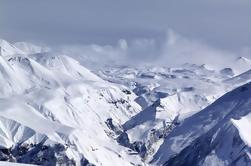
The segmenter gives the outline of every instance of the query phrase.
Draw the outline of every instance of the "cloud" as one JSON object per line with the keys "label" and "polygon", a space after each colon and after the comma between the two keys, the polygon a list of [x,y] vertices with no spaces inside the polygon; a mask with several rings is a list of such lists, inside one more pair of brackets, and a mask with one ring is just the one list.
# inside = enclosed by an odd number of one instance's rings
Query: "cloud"
{"label": "cloud", "polygon": [[89,65],[90,63],[100,65],[100,64],[105,65],[109,64],[120,65],[126,65],[137,66],[152,63],[152,60],[158,56],[160,56],[160,49],[158,45],[154,39],[147,39],[136,39],[129,41],[122,39],[119,40],[116,45],[100,45],[96,44],[84,45],[73,45],[61,46],[54,51],[72,56],[77,59],[84,64]]}
{"label": "cloud", "polygon": [[0,37],[10,41],[41,41],[50,45],[73,44],[89,44],[93,43],[100,44],[113,44],[121,38],[125,39],[128,41],[137,38],[157,38],[164,35],[166,29],[171,27],[183,35],[193,38],[200,38],[218,47],[234,49],[238,49],[245,45],[251,45],[250,34],[251,36],[251,24],[250,20],[251,10],[251,0],[192,0],[186,1],[164,0],[155,1],[151,0],[111,0],[107,1],[85,0],[76,1],[62,0],[44,0],[40,1],[30,0],[24,0],[20,1],[12,0],[2,0],[0,7]]}
{"label": "cloud", "polygon": [[164,44],[162,54],[158,62],[160,64],[167,63],[168,65],[177,64],[187,63],[204,64],[209,64],[212,66],[216,67],[221,66],[228,61],[232,60],[233,58],[237,56],[235,53],[229,51],[216,48],[209,45],[199,40],[186,38],[178,34],[171,30],[169,30],[167,34],[166,41]]}
{"label": "cloud", "polygon": [[161,42],[155,41],[157,40],[151,38],[135,39],[128,41],[124,39],[120,39],[115,45],[99,45],[95,44],[87,45],[76,45],[66,46],[60,47],[61,52],[72,56],[78,59],[82,63],[86,65],[92,65],[96,66],[103,65],[120,65],[139,66],[148,65],[171,66],[175,66],[180,65],[186,63],[203,64],[207,64],[214,67],[220,67],[224,66],[228,62],[232,61],[236,57],[244,54],[244,52],[246,56],[250,51],[248,48],[244,49],[242,54],[220,49],[210,46],[204,42],[199,40],[194,39],[190,39],[178,34],[171,30],[166,33],[166,39]]}

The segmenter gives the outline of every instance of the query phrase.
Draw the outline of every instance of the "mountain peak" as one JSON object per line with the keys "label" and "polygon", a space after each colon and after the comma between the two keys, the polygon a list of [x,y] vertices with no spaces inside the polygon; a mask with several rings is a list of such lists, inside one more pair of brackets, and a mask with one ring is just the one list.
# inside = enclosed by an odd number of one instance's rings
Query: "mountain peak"
{"label": "mountain peak", "polygon": [[5,43],[9,43],[5,40],[0,38],[0,45],[4,44]]}
{"label": "mountain peak", "polygon": [[241,56],[237,58],[236,57],[236,61],[243,62],[245,62],[248,63],[246,62],[251,63],[251,60],[245,57]]}
{"label": "mountain peak", "polygon": [[24,54],[24,52],[17,48],[16,47],[5,40],[4,39],[0,39],[0,55],[4,56],[9,55],[20,54]]}

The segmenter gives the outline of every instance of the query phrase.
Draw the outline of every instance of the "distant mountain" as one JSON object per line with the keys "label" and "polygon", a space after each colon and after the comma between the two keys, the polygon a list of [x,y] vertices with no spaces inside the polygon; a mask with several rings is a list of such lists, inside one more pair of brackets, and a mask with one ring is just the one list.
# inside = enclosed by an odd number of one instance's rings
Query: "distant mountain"
{"label": "distant mountain", "polygon": [[4,56],[9,55],[19,54],[23,54],[25,53],[13,45],[2,39],[0,39],[0,55]]}
{"label": "distant mountain", "polygon": [[225,80],[224,82],[230,85],[242,85],[251,81],[251,70],[249,70],[243,73],[241,73],[241,74],[231,78]]}
{"label": "distant mountain", "polygon": [[32,44],[33,43],[21,42],[18,42],[14,43],[14,46],[20,50],[21,50],[27,54],[32,54],[45,52],[49,52],[50,50],[50,48],[46,47],[44,47]]}
{"label": "distant mountain", "polygon": [[250,70],[251,64],[251,60],[245,57],[239,57],[235,59],[230,66],[234,69],[236,74],[240,74],[249,70]]}

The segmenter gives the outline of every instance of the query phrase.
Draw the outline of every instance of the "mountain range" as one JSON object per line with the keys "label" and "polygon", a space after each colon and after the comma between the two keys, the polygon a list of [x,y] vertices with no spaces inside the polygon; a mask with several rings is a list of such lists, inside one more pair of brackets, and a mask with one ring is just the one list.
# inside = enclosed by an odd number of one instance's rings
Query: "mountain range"
{"label": "mountain range", "polygon": [[[67,55],[53,51],[49,48],[37,46],[31,43],[21,42],[12,44],[1,39],[0,44],[0,158],[0,165],[15,165],[19,163],[42,165],[95,165],[100,166],[121,165],[165,165],[176,166],[195,165],[214,166],[237,165],[235,166],[251,165],[251,138],[249,133],[251,124],[251,70],[251,60],[244,57],[239,57],[220,69],[215,69],[209,64],[197,64],[185,63],[177,67],[159,66],[146,66],[142,67],[106,65],[101,68],[86,68],[83,61],[79,61],[72,55]],[[84,60],[89,59],[83,55]]]}

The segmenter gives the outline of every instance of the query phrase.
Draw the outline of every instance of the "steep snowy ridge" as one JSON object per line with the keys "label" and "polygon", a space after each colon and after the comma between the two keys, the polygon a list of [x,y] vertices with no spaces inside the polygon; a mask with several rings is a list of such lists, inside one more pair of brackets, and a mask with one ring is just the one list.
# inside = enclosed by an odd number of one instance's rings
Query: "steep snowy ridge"
{"label": "steep snowy ridge", "polygon": [[[200,165],[205,164],[210,165],[215,163],[208,163],[207,159],[212,158],[217,159],[216,164],[223,165],[227,165],[235,163],[237,165],[250,164],[247,153],[250,153],[250,148],[245,146],[245,143],[240,139],[241,129],[237,130],[232,123],[231,119],[239,119],[249,114],[251,111],[250,107],[251,103],[251,82],[228,93],[200,112],[187,119],[179,126],[174,129],[167,137],[154,157],[153,161],[159,164],[174,165],[172,164],[181,165],[185,164]],[[246,147],[243,154],[236,153],[240,150],[244,147]],[[236,141],[240,142],[236,145]],[[238,158],[238,162],[234,160]]]}
{"label": "steep snowy ridge", "polygon": [[0,39],[0,55],[4,56],[18,54],[23,54],[25,53],[13,45],[2,39]]}
{"label": "steep snowy ridge", "polygon": [[250,153],[250,149],[241,138],[238,131],[230,121],[221,126],[220,128],[211,130],[207,133],[201,136],[197,139],[190,145],[183,150],[176,156],[168,160],[164,165],[201,165],[205,166],[218,165],[222,166],[227,165],[235,165],[239,166],[246,165],[250,165],[251,160],[249,155]]}
{"label": "steep snowy ridge", "polygon": [[230,85],[234,85],[239,86],[244,84],[250,82],[251,78],[251,70],[249,70],[243,73],[241,73],[241,74],[231,78],[224,80],[224,82]]}
{"label": "steep snowy ridge", "polygon": [[240,74],[249,70],[251,65],[251,60],[245,57],[240,57],[236,58],[236,59],[233,65],[233,66],[238,73],[236,74]]}
{"label": "steep snowy ridge", "polygon": [[[37,164],[46,164],[51,160],[59,165],[62,161],[69,164],[75,164],[79,165],[85,163],[84,165],[90,162],[96,165],[109,165],[112,163],[118,165],[131,165],[131,163],[139,164],[142,163],[140,157],[130,155],[125,147],[119,145],[114,138],[109,136],[109,129],[105,123],[107,119],[112,118],[116,123],[121,124],[140,111],[139,105],[133,101],[136,97],[132,92],[128,93],[124,93],[125,87],[106,82],[83,67],[76,61],[64,55],[58,55],[47,53],[40,53],[31,55],[27,53],[23,55],[17,54],[6,54],[0,57],[1,71],[1,99],[0,103],[1,111],[1,128],[0,137],[2,150],[1,153],[3,160]],[[50,153],[62,158],[60,159],[48,155]],[[22,152],[18,149],[25,149],[26,152]],[[32,157],[35,160],[31,161]],[[39,156],[44,158],[43,160]]]}

